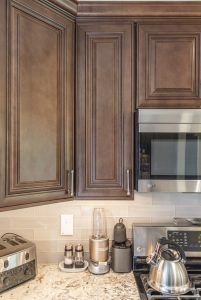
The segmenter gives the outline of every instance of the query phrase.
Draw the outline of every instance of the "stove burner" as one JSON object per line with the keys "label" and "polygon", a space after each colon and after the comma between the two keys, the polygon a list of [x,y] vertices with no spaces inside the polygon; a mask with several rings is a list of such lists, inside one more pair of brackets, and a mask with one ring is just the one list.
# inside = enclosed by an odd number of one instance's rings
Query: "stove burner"
{"label": "stove burner", "polygon": [[189,275],[189,276],[192,286],[192,287],[188,293],[181,295],[177,295],[163,294],[157,291],[150,287],[147,281],[148,279],[148,275],[146,274],[141,274],[140,277],[141,280],[146,294],[148,299],[149,300],[165,299],[166,300],[181,300],[185,299],[192,300],[201,300],[201,275],[193,275],[195,274]]}

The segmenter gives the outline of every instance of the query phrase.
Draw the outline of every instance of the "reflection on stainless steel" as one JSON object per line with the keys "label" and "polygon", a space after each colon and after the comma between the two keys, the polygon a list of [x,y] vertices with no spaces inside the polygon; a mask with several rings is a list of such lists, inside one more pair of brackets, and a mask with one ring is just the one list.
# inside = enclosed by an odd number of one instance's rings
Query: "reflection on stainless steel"
{"label": "reflection on stainless steel", "polygon": [[173,223],[177,225],[179,224],[188,225],[201,225],[201,218],[186,218],[178,217],[174,217],[173,219]]}
{"label": "reflection on stainless steel", "polygon": [[201,188],[201,181],[199,180],[197,180],[196,187],[195,191],[198,192],[200,192]]}
{"label": "reflection on stainless steel", "polygon": [[180,133],[184,133],[188,132],[193,133],[197,133],[201,131],[201,124],[140,124],[139,127],[139,132],[154,133],[176,133],[174,132]]}
{"label": "reflection on stainless steel", "polygon": [[171,191],[178,192],[186,192],[190,193],[197,192],[201,192],[201,180],[163,180],[139,179],[138,182],[138,191],[141,192],[173,192]]}
{"label": "reflection on stainless steel", "polygon": [[165,123],[176,124],[178,123],[197,124],[201,123],[200,114],[201,116],[201,109],[139,109],[139,122],[142,123]]}
{"label": "reflection on stainless steel", "polygon": [[[151,226],[147,226],[147,224],[139,224],[137,225],[133,224],[133,240],[135,241],[133,248],[133,255],[137,257],[138,256],[149,256],[154,250],[158,239],[164,236],[168,238],[168,232],[173,231],[186,232],[187,230],[190,234],[191,231],[195,233],[201,233],[201,226],[193,226],[188,223],[188,224],[181,223],[181,228],[180,225],[176,226],[173,224],[159,225],[161,224],[152,224]],[[185,250],[185,253],[187,257],[201,257],[201,251],[196,251],[190,250],[192,251]]]}
{"label": "reflection on stainless steel", "polygon": [[[35,249],[34,247],[30,247],[23,251],[16,253],[14,253],[8,256],[1,257],[0,260],[0,273],[6,271],[7,271],[22,265],[26,263],[35,259],[36,258],[36,254]],[[6,269],[5,266],[5,260],[8,260],[8,266]],[[28,252],[29,256],[29,257],[27,260],[26,256]]]}

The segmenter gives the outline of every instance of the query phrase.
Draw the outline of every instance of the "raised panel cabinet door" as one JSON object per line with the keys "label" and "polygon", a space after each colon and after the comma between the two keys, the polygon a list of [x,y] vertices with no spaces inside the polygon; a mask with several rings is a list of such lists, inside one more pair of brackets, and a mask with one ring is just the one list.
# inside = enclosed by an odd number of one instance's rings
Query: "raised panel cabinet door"
{"label": "raised panel cabinet door", "polygon": [[77,30],[77,98],[76,155],[77,193],[78,197],[92,197],[99,198],[116,197],[125,198],[132,195],[132,90],[131,86],[132,78],[131,58],[132,54],[132,24],[106,24],[89,24],[87,25],[79,24]]}
{"label": "raised panel cabinet door", "polygon": [[6,70],[6,35],[7,37],[6,28],[7,26],[6,21],[6,13],[7,11],[6,0],[2,0],[1,2],[0,0],[0,201],[5,198],[5,175],[6,153],[5,148],[6,140],[6,77],[7,79]]}
{"label": "raised panel cabinet door", "polygon": [[200,86],[200,43],[201,25],[197,24],[156,24],[138,24],[138,84],[137,88],[138,94],[138,107],[201,107]]}
{"label": "raised panel cabinet door", "polygon": [[50,9],[41,2],[20,0],[18,1],[8,1],[8,88],[7,111],[7,140],[6,205],[19,204],[55,199],[66,198],[70,196],[69,185],[69,173],[72,168],[72,134],[73,108],[72,104],[73,96],[73,22],[66,17]]}

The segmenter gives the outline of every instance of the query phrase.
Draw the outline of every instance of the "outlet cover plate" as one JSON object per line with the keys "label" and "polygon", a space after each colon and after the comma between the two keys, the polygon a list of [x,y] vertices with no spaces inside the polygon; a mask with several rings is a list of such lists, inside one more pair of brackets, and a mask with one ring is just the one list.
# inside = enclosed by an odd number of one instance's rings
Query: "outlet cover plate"
{"label": "outlet cover plate", "polygon": [[62,214],[61,217],[61,235],[73,235],[73,215]]}

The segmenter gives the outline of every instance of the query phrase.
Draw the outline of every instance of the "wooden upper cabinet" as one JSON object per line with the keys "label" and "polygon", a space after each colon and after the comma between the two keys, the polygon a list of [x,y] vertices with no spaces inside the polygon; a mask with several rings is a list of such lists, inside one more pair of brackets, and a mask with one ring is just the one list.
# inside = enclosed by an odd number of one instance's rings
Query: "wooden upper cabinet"
{"label": "wooden upper cabinet", "polygon": [[168,20],[169,24],[138,24],[138,73],[137,95],[138,100],[137,105],[140,107],[201,107],[200,84],[200,43],[201,25],[197,24],[171,24],[172,22]]}
{"label": "wooden upper cabinet", "polygon": [[0,202],[0,206],[16,205],[70,197],[70,172],[73,167],[73,82],[73,51],[74,23],[65,16],[56,12],[43,4],[32,0],[21,0],[17,1],[8,1],[8,80],[7,115],[7,148],[6,185],[6,198]]}
{"label": "wooden upper cabinet", "polygon": [[6,85],[7,73],[6,67],[7,69],[7,55],[6,51],[7,35],[6,29],[7,27],[7,19],[6,21],[7,9],[6,0],[1,0],[0,3],[0,201],[5,198],[5,177],[6,153],[5,149],[6,141],[6,99],[7,89]]}
{"label": "wooden upper cabinet", "polygon": [[79,24],[77,30],[77,89],[76,116],[77,120],[76,127],[76,170],[77,196],[82,197],[105,198],[110,197],[123,198],[132,195],[132,90],[131,86],[132,80],[131,76],[132,74],[131,62],[132,50],[131,42],[132,34],[132,24],[90,23],[87,24]]}

